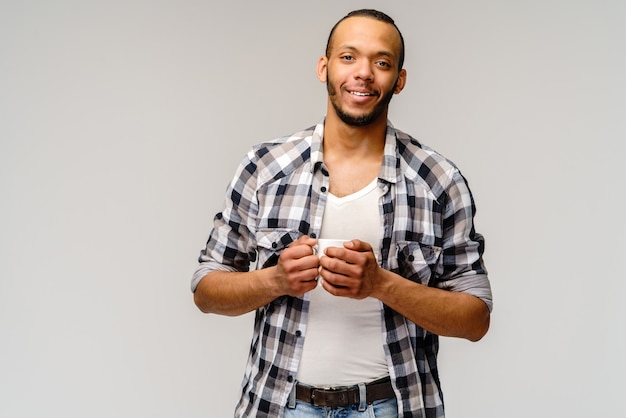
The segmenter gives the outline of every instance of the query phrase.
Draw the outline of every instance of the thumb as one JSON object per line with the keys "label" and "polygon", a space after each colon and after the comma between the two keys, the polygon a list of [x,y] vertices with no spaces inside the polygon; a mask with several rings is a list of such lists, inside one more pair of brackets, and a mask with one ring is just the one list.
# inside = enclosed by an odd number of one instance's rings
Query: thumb
{"label": "thumb", "polygon": [[369,243],[356,239],[352,239],[354,240],[349,241],[344,244],[346,248],[350,249],[355,251],[364,252],[372,251],[372,247]]}

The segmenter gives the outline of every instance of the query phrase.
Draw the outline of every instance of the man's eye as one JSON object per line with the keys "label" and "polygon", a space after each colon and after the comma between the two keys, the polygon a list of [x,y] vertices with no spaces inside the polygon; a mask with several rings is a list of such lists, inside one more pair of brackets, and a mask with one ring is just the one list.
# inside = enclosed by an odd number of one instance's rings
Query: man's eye
{"label": "man's eye", "polygon": [[389,68],[392,66],[387,62],[383,61],[379,61],[378,64],[379,66],[387,68]]}
{"label": "man's eye", "polygon": [[354,60],[353,59],[353,57],[351,56],[343,56],[342,59],[348,61]]}

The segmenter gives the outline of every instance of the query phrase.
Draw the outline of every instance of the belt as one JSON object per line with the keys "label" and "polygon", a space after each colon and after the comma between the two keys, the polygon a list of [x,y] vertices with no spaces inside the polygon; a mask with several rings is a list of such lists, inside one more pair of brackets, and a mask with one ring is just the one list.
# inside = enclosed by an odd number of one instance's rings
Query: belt
{"label": "belt", "polygon": [[[296,387],[296,399],[309,403],[316,406],[331,407],[345,407],[360,404],[359,385],[338,387],[332,388],[322,388],[305,385],[298,383]],[[366,393],[366,403],[371,403],[374,401],[383,399],[394,398],[395,394],[392,387],[390,379],[388,377],[377,380],[365,385]]]}

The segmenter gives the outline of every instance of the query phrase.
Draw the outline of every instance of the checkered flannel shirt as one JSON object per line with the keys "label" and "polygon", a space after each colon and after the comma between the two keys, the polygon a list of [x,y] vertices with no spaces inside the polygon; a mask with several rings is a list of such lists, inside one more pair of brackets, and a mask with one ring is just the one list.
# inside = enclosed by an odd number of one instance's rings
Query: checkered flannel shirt
{"label": "checkered flannel shirt", "polygon": [[[492,309],[490,285],[482,258],[484,239],[473,229],[474,201],[466,181],[454,164],[388,123],[382,165],[377,182],[384,192],[380,206],[382,228],[380,266],[415,282],[444,289],[469,293],[483,300]],[[322,144],[324,122],[298,133],[256,146],[244,158],[228,188],[225,209],[215,217],[213,230],[199,258],[200,263],[192,280],[192,291],[207,273],[215,270],[248,271],[253,262],[260,268],[276,264],[280,251],[302,235],[319,236],[329,188],[329,177],[323,162]],[[256,311],[253,339],[242,385],[242,394],[235,413],[237,417],[278,417],[282,415],[295,379],[306,333],[309,294],[299,297],[282,296]],[[401,417],[444,417],[443,398],[437,368],[438,336],[428,332],[381,303],[382,328],[385,353]]]}

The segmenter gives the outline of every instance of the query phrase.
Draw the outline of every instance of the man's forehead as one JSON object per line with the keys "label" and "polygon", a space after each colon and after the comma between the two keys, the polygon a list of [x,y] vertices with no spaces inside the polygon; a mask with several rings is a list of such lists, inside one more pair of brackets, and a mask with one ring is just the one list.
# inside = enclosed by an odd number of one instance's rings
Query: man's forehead
{"label": "man's forehead", "polygon": [[401,42],[400,35],[397,30],[392,24],[369,17],[363,16],[353,16],[345,19],[338,24],[333,34],[332,41],[332,45],[333,49],[341,47],[345,45],[353,45],[354,40],[359,38],[370,39],[376,39],[388,45],[395,52],[401,48]]}

